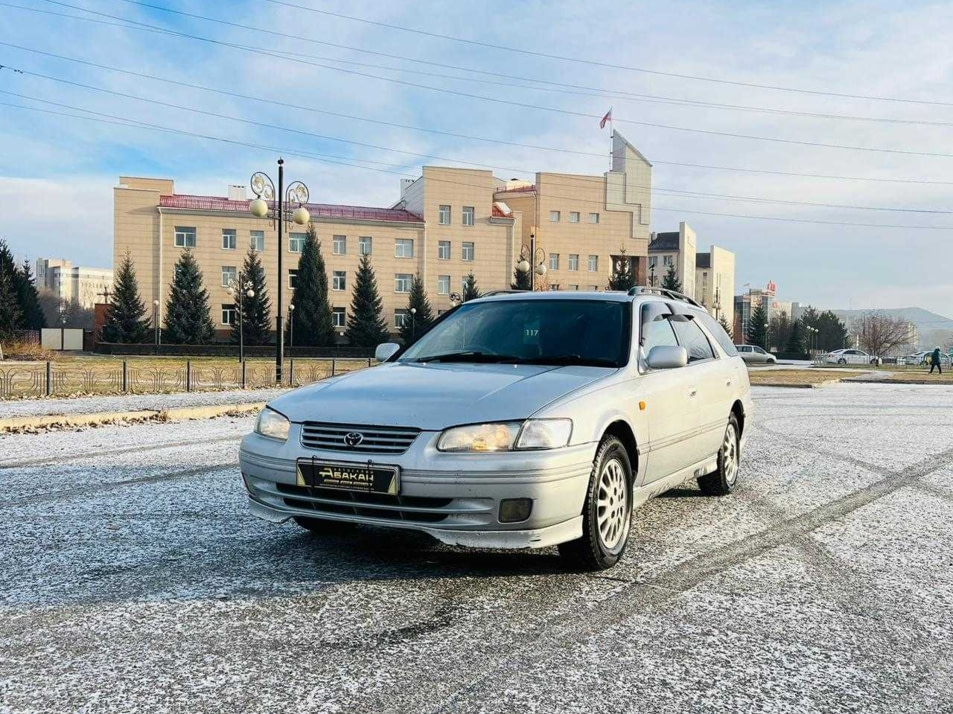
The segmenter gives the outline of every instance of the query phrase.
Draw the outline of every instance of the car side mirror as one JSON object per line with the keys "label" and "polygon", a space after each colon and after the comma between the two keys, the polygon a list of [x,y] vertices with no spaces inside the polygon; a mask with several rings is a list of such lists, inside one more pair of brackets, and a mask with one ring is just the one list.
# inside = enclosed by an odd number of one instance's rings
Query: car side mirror
{"label": "car side mirror", "polygon": [[686,347],[676,346],[668,346],[662,345],[651,348],[646,360],[647,366],[652,369],[667,369],[678,368],[686,366],[688,362],[688,353]]}
{"label": "car side mirror", "polygon": [[375,359],[379,362],[385,362],[397,352],[400,350],[400,345],[396,343],[382,343],[377,346],[375,352]]}

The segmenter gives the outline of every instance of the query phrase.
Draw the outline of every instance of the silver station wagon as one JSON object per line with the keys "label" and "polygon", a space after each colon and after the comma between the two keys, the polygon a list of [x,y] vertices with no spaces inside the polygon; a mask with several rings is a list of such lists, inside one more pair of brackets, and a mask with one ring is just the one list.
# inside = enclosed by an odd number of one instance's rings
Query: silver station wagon
{"label": "silver station wagon", "polygon": [[634,288],[627,293],[544,292],[495,294],[458,305],[409,346],[379,345],[380,366],[328,379],[275,398],[260,414],[255,429],[241,444],[240,463],[253,514],[276,523],[292,519],[315,534],[337,531],[360,524],[420,530],[447,544],[491,548],[538,548],[556,545],[575,568],[604,569],[613,566],[625,552],[634,507],[693,478],[707,495],[727,495],[734,488],[752,407],[747,370],[725,331],[700,305],[682,295],[654,288]]}

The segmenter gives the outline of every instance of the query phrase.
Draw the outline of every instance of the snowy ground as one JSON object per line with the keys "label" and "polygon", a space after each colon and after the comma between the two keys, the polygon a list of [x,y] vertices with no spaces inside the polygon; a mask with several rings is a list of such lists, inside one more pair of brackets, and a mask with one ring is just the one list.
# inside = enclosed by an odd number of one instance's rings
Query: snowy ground
{"label": "snowy ground", "polygon": [[629,554],[617,568],[600,575],[565,574],[553,549],[525,554],[452,550],[410,533],[366,529],[348,538],[314,539],[292,525],[273,526],[249,517],[236,468],[236,445],[252,419],[229,419],[0,437],[0,711],[247,712],[669,712],[673,711],[952,712],[953,698],[953,387],[842,385],[817,390],[756,389],[757,407],[740,487],[730,498],[710,499],[689,488],[655,500],[636,513]]}

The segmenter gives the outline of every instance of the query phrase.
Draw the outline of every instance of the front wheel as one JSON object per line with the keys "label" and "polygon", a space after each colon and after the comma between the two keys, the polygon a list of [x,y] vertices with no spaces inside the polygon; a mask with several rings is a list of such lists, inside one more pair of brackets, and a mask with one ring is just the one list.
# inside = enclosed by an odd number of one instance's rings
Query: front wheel
{"label": "front wheel", "polygon": [[839,359],[837,363],[840,365],[846,365],[847,363],[846,359],[842,358],[840,359]]}
{"label": "front wheel", "polygon": [[739,428],[736,416],[733,412],[729,418],[724,437],[723,443],[717,457],[717,466],[716,470],[697,479],[700,488],[705,495],[720,496],[730,494],[736,484],[740,463]]}
{"label": "front wheel", "polygon": [[601,443],[594,460],[583,511],[583,534],[581,538],[559,545],[560,555],[576,568],[592,571],[605,570],[616,564],[625,552],[631,524],[632,508],[632,468],[628,453],[620,440],[613,436],[605,436]]}

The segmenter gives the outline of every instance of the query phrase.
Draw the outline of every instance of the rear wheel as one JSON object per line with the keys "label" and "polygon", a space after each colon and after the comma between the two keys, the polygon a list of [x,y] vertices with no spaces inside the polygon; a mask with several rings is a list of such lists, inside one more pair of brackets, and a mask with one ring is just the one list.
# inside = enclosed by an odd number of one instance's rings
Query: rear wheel
{"label": "rear wheel", "polygon": [[581,538],[559,545],[560,554],[575,568],[593,571],[608,569],[617,563],[624,553],[631,525],[632,505],[632,469],[628,454],[622,442],[614,436],[606,436],[601,443],[595,458],[583,510],[583,534]]}
{"label": "rear wheel", "polygon": [[355,524],[347,522],[296,516],[292,518],[298,525],[307,530],[314,535],[331,535],[342,534],[350,531],[355,528]]}
{"label": "rear wheel", "polygon": [[715,471],[699,478],[698,483],[703,493],[714,496],[720,496],[730,494],[736,484],[740,463],[739,435],[740,431],[736,417],[733,412],[729,418],[722,445],[717,457],[717,467]]}

